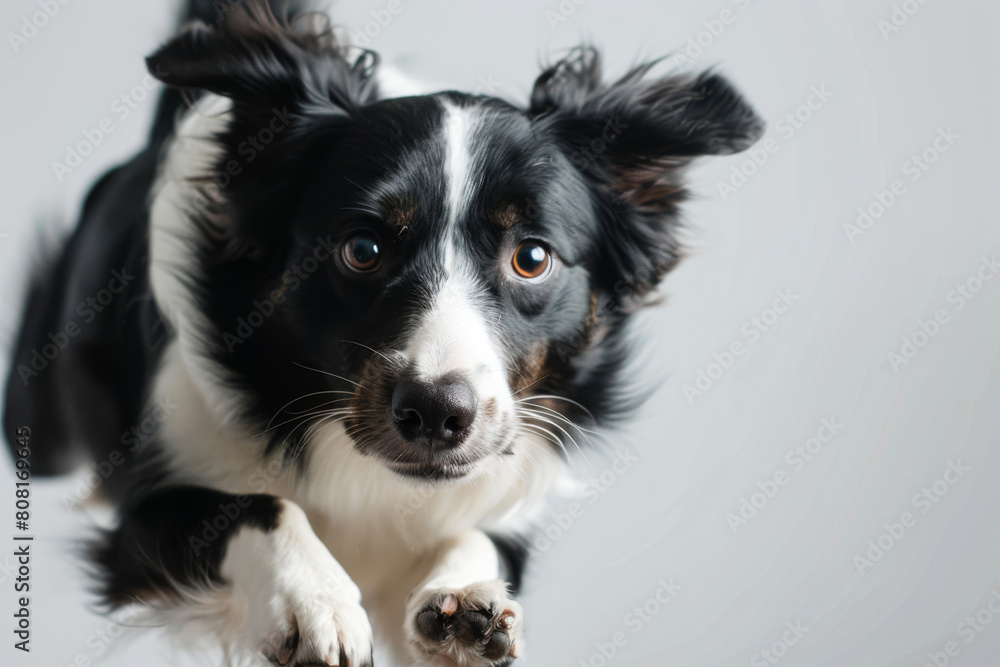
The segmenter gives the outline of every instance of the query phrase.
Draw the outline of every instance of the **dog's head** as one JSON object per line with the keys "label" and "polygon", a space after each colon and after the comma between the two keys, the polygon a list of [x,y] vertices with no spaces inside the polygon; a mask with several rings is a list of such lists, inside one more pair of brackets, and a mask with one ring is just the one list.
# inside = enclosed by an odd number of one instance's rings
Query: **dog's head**
{"label": "dog's head", "polygon": [[209,175],[202,184],[207,203],[192,212],[202,231],[196,249],[197,300],[204,324],[201,341],[240,397],[244,418],[270,431],[274,445],[296,452],[328,423],[342,423],[358,452],[377,458],[400,475],[434,479],[466,476],[489,458],[509,454],[525,431],[561,438],[572,419],[609,417],[619,406],[618,377],[626,359],[625,326],[631,313],[678,260],[678,207],[684,196],[681,170],[694,157],[740,151],[758,138],[762,124],[734,89],[716,74],[651,79],[646,65],[609,84],[602,81],[597,53],[579,48],[538,77],[527,109],[497,99],[454,93],[380,100],[375,83],[376,58],[368,52],[351,59],[313,19],[304,16],[294,28],[253,9],[234,13],[217,29],[193,24],[149,59],[150,69],[174,87],[212,92],[232,101]]}

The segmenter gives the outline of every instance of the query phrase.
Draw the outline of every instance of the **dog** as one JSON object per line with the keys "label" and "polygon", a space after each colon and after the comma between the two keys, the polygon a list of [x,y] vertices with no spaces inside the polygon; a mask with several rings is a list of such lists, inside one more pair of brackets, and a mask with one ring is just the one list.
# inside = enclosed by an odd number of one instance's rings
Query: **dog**
{"label": "dog", "polygon": [[604,426],[629,413],[630,320],[682,256],[677,237],[687,164],[700,156],[730,154],[751,146],[763,131],[759,118],[733,86],[716,73],[653,75],[654,61],[605,82],[596,50],[581,46],[541,73],[524,108],[490,96],[451,92],[399,97],[381,87],[377,55],[340,44],[324,17],[298,4],[192,2],[179,33],[147,59],[150,73],[165,84],[145,150],[99,179],[86,198],[79,224],[52,260],[40,266],[31,282],[6,389],[5,430],[30,429],[32,474],[60,474],[89,459],[115,463],[101,491],[118,508],[117,523],[89,546],[103,601],[112,607],[142,602],[172,623],[215,633],[230,654],[279,665],[372,665],[373,630],[401,663],[507,666],[524,653],[524,611],[515,599],[527,552],[521,536],[565,463],[572,432],[582,424]]}

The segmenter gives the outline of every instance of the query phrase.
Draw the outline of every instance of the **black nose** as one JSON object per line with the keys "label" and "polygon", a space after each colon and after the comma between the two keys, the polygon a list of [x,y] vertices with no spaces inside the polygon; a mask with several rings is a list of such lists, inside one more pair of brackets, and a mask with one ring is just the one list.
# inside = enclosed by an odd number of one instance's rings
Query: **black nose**
{"label": "black nose", "polygon": [[402,436],[409,441],[433,449],[446,449],[456,447],[467,437],[475,417],[478,404],[476,394],[468,383],[459,379],[449,379],[435,383],[428,383],[414,380],[404,379],[397,384],[392,396],[392,410],[395,423]]}

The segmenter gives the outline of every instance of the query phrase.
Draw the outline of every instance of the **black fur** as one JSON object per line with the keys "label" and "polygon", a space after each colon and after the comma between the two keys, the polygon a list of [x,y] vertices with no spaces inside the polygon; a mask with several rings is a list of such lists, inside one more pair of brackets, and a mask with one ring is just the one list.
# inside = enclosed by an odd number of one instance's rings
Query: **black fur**
{"label": "black fur", "polygon": [[526,540],[519,536],[490,534],[489,536],[497,550],[501,560],[501,576],[510,586],[511,593],[516,595],[522,589],[523,577],[528,555],[528,546]]}
{"label": "black fur", "polygon": [[124,506],[120,525],[93,544],[89,558],[96,565],[103,600],[115,606],[146,599],[176,595],[178,585],[190,589],[224,583],[219,570],[229,539],[242,527],[253,527],[265,531],[274,530],[280,518],[282,508],[275,497],[261,494],[238,496],[196,487],[174,486],[152,492]]}
{"label": "black fur", "polygon": [[[146,238],[147,213],[146,198],[156,166],[157,146],[152,146],[127,164],[106,174],[92,189],[84,205],[80,223],[53,265],[40,267],[29,293],[7,383],[4,428],[9,435],[20,425],[31,425],[34,442],[31,463],[34,474],[58,474],[85,460],[106,460],[115,449],[130,454],[121,439],[131,426],[139,423],[146,392],[165,334],[148,286]],[[128,474],[122,473],[109,479],[103,490],[113,497],[122,497]],[[112,279],[128,284],[106,306],[101,304],[102,294]],[[125,280],[116,280],[115,271]]]}

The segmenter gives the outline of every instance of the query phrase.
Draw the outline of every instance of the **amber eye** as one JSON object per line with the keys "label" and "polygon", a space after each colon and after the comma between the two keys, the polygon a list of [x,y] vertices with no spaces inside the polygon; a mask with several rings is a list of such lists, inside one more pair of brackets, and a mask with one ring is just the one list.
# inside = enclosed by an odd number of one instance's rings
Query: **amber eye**
{"label": "amber eye", "polygon": [[538,242],[532,241],[527,241],[520,244],[513,253],[512,265],[516,273],[521,277],[529,279],[539,278],[547,272],[552,262],[547,248]]}
{"label": "amber eye", "polygon": [[371,233],[361,232],[349,238],[342,246],[342,254],[345,264],[354,271],[361,272],[370,272],[376,270],[382,261],[378,241]]}

